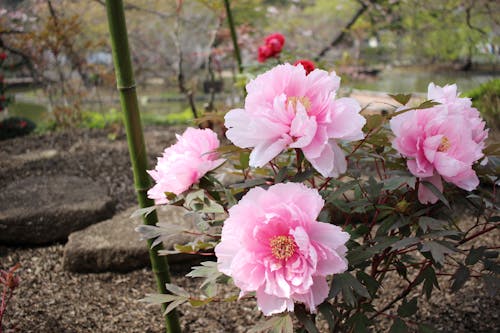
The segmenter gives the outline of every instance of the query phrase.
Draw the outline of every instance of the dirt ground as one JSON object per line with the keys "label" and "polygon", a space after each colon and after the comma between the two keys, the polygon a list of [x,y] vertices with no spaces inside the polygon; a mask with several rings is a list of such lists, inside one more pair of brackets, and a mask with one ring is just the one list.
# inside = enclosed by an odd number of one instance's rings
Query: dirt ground
{"label": "dirt ground", "polygon": [[[154,292],[154,283],[151,270],[145,269],[129,273],[73,274],[62,270],[63,243],[44,247],[28,248],[0,246],[0,268],[6,269],[16,263],[22,264],[19,273],[21,283],[4,317],[6,332],[163,332],[163,323],[159,307],[147,305],[138,301],[146,294]],[[0,186],[3,187],[14,180],[33,175],[43,177],[50,174],[66,174],[86,177],[99,182],[108,189],[110,196],[116,200],[117,209],[121,211],[135,202],[131,169],[124,135],[120,134],[116,140],[109,140],[105,130],[77,130],[14,139],[0,142]],[[499,295],[487,296],[480,281],[472,280],[457,294],[449,294],[449,277],[442,277],[440,281],[441,291],[435,293],[429,303],[423,296],[419,298],[420,309],[411,321],[431,324],[444,332],[500,332]],[[247,332],[261,317],[252,299],[233,303],[218,303],[205,307],[193,308],[187,305],[180,306],[181,324],[185,332],[201,333],[220,332]],[[173,140],[175,132],[182,132],[181,128],[152,127],[145,131],[150,163],[154,163],[154,158]],[[196,295],[200,281],[177,275],[172,280]],[[382,300],[398,293],[401,287],[395,279],[389,279],[384,288]],[[379,332],[387,331],[388,322],[382,321],[372,331]],[[481,241],[498,244],[498,232]],[[238,293],[233,287],[223,287],[222,292],[228,295]]]}

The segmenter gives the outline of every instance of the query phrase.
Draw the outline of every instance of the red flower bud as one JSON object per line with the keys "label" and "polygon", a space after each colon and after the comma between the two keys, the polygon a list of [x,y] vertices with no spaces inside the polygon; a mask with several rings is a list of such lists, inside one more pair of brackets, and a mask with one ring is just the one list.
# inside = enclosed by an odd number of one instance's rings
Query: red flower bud
{"label": "red flower bud", "polygon": [[262,63],[263,62],[264,62],[273,55],[271,48],[267,45],[263,45],[258,48],[258,61]]}
{"label": "red flower bud", "polygon": [[7,58],[7,54],[5,52],[1,52],[3,53],[0,53],[0,60],[5,60]]}
{"label": "red flower bud", "polygon": [[265,44],[270,47],[273,53],[273,55],[276,55],[281,52],[282,49],[285,43],[285,38],[282,34],[278,33],[274,33],[269,35],[265,38]]}
{"label": "red flower bud", "polygon": [[296,66],[300,64],[304,69],[306,71],[306,75],[313,71],[315,69],[315,65],[314,62],[311,61],[306,59],[300,59],[302,60],[297,60],[294,64],[294,66]]}

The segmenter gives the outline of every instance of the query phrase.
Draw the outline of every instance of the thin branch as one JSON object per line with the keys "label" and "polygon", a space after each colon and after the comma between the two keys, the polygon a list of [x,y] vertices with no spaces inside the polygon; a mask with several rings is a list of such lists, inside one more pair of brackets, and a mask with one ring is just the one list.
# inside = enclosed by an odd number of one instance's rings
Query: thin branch
{"label": "thin branch", "polygon": [[357,21],[366,11],[368,7],[364,2],[360,2],[361,6],[356,12],[350,20],[345,26],[339,34],[334,38],[330,44],[323,48],[315,58],[314,61],[318,61],[325,56],[327,52],[342,42],[346,35],[346,34]]}

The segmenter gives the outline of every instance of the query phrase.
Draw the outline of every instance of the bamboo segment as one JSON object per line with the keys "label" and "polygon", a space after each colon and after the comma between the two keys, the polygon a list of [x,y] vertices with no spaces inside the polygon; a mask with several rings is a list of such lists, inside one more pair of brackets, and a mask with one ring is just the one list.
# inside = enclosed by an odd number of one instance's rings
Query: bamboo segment
{"label": "bamboo segment", "polygon": [[[123,117],[126,130],[128,146],[133,169],[135,187],[140,208],[150,207],[155,203],[147,197],[147,191],[151,185],[147,171],[147,158],[137,97],[128,41],[124,9],[122,0],[106,0],[106,6],[114,63],[121,106],[123,110]],[[156,279],[157,288],[160,293],[167,294],[166,283],[170,283],[169,267],[165,256],[159,256],[157,252],[163,248],[161,244],[151,249],[152,241],[148,241],[149,254],[153,271]],[[165,317],[166,329],[167,333],[180,333],[181,331],[177,314],[174,310]],[[143,218],[144,225],[155,225],[158,221],[155,211]],[[167,306],[163,304],[162,308],[164,312]]]}

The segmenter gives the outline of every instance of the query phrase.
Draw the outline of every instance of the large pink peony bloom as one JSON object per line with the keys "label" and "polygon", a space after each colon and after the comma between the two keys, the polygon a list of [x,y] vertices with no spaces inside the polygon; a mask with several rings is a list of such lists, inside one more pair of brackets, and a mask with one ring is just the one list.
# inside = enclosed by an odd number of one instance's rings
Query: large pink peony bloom
{"label": "large pink peony bloom", "polygon": [[[391,119],[390,126],[395,135],[393,147],[404,156],[408,158],[407,165],[412,174],[435,185],[438,190],[443,191],[442,179],[468,191],[475,189],[480,182],[471,166],[483,156],[482,150],[487,133],[484,129],[484,124],[476,110],[472,108],[468,99],[458,98],[456,94],[456,86],[436,87],[431,83],[429,87],[429,97],[443,104],[428,109],[408,111]],[[439,199],[427,187],[420,185],[418,194],[420,203],[434,203]]]}
{"label": "large pink peony bloom", "polygon": [[214,152],[219,146],[219,141],[215,132],[209,129],[200,129],[188,128],[181,136],[176,135],[178,141],[173,145],[165,149],[162,157],[158,157],[158,162],[154,170],[149,170],[148,172],[157,184],[148,191],[148,197],[155,200],[156,204],[164,204],[169,202],[164,192],[171,192],[178,195],[185,191],[209,171],[215,169],[223,163],[225,159],[218,159],[218,154]]}
{"label": "large pink peony bloom", "polygon": [[336,177],[345,171],[347,166],[344,153],[337,144],[337,140],[353,141],[364,138],[362,128],[367,120],[359,114],[361,107],[354,99],[346,98],[334,99],[341,80],[334,72],[330,73],[316,68],[307,75],[302,65],[293,66],[287,63],[276,67],[252,80],[246,87],[248,93],[244,109],[232,109],[225,117],[225,124],[228,129],[226,135],[235,145],[245,148],[253,147],[250,157],[250,165],[256,167],[263,166],[287,148],[300,148],[307,159],[319,173],[326,177]]}
{"label": "large pink peony bloom", "polygon": [[221,241],[215,248],[219,270],[233,278],[234,282],[241,290],[240,296],[255,290],[259,309],[267,316],[287,310],[293,311],[295,302],[302,302],[313,312],[316,306],[326,299],[329,289],[325,276],[331,274],[344,272],[347,268],[345,243],[350,237],[337,226],[315,221],[325,203],[317,191],[297,183],[275,184],[267,190],[258,187],[250,190],[238,203],[229,210],[229,217],[224,224]]}

